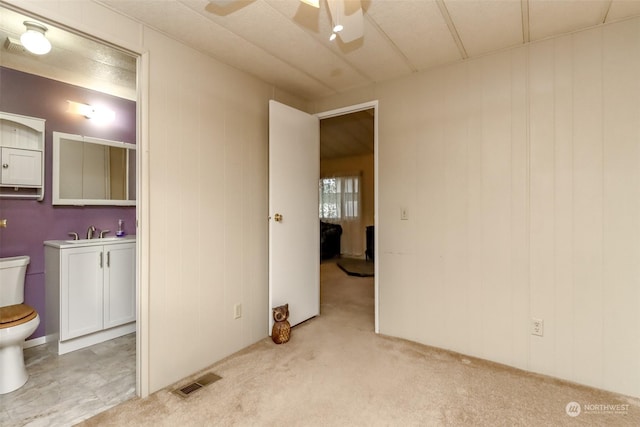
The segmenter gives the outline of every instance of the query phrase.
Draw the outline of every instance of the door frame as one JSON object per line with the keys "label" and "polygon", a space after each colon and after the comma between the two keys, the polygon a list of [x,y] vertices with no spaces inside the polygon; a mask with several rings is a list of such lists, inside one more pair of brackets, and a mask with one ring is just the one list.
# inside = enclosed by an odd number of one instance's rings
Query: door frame
{"label": "door frame", "polygon": [[[378,152],[378,134],[379,102],[377,100],[367,102],[318,113],[315,114],[320,120],[348,114],[370,109],[374,110],[374,201],[374,229],[378,231],[379,213],[379,196],[378,192],[379,186],[379,178],[378,167],[379,163]],[[374,303],[375,313],[374,330],[377,335],[379,332],[379,260],[380,256],[379,245],[379,240],[376,235],[374,239],[374,257],[378,259],[374,263]]]}

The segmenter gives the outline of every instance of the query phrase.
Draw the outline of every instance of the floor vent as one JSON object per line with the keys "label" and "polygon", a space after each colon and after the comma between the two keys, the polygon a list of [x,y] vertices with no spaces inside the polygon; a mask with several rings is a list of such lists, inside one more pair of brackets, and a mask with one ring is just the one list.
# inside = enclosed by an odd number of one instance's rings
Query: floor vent
{"label": "floor vent", "polygon": [[200,389],[221,379],[221,377],[217,375],[212,373],[208,373],[198,379],[192,383],[188,384],[184,386],[179,389],[174,390],[174,393],[184,398],[186,398],[196,391]]}

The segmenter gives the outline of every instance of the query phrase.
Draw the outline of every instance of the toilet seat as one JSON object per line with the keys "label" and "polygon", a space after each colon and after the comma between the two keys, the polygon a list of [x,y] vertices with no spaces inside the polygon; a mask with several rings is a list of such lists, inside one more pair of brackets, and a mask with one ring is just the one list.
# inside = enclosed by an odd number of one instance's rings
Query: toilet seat
{"label": "toilet seat", "polygon": [[9,306],[0,307],[0,329],[8,328],[20,325],[28,322],[37,317],[37,313],[31,306],[24,304],[18,304]]}

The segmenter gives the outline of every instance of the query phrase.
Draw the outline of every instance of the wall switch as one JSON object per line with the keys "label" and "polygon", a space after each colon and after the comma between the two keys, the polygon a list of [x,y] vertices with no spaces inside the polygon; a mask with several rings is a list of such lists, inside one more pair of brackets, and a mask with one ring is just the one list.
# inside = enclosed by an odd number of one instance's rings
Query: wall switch
{"label": "wall switch", "polygon": [[400,210],[400,219],[403,220],[408,220],[408,209],[404,207],[401,207]]}
{"label": "wall switch", "polygon": [[541,319],[532,318],[531,323],[531,334],[534,335],[539,336],[543,336],[544,332],[544,321]]}
{"label": "wall switch", "polygon": [[240,304],[235,304],[234,307],[234,319],[238,319],[241,318],[242,314],[242,305]]}

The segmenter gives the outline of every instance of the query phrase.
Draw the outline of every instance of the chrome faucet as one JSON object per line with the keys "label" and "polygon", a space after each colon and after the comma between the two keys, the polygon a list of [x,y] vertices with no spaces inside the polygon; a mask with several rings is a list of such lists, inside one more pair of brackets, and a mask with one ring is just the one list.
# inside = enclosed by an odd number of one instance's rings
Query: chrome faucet
{"label": "chrome faucet", "polygon": [[110,232],[110,230],[101,230],[99,234],[99,238],[104,238],[106,234]]}
{"label": "chrome faucet", "polygon": [[91,239],[93,238],[93,234],[96,230],[95,226],[92,225],[88,228],[86,237],[87,239]]}

